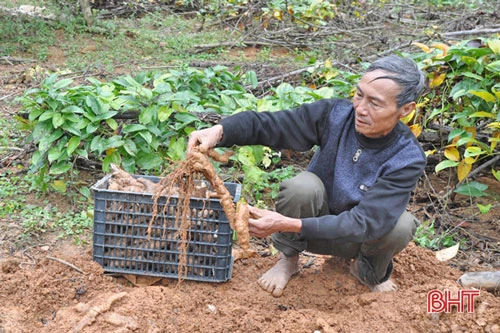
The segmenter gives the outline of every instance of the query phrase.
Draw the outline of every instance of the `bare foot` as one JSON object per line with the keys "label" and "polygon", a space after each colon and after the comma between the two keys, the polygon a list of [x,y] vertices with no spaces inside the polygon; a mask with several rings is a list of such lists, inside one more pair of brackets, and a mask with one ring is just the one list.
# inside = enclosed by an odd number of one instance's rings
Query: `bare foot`
{"label": "bare foot", "polygon": [[356,277],[359,282],[366,286],[373,292],[383,292],[394,291],[398,290],[396,284],[392,281],[390,279],[382,283],[375,285],[371,285],[361,279],[359,276],[357,265],[357,261],[355,259],[351,264],[350,269],[350,273],[355,277]]}
{"label": "bare foot", "polygon": [[282,295],[283,291],[287,284],[290,278],[299,271],[298,261],[300,256],[287,257],[281,253],[279,259],[275,265],[264,274],[258,281],[259,285],[265,290],[273,295],[273,296],[278,297]]}
{"label": "bare foot", "polygon": [[391,279],[388,280],[380,284],[373,286],[371,289],[372,292],[382,292],[395,291],[398,289],[396,285]]}

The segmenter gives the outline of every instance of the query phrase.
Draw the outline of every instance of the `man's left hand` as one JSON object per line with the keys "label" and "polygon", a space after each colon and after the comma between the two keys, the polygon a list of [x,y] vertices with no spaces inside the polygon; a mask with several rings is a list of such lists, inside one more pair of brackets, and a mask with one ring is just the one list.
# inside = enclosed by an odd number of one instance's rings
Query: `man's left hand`
{"label": "man's left hand", "polygon": [[276,232],[300,232],[302,221],[299,219],[295,219],[287,217],[279,213],[272,211],[249,206],[250,217],[249,222],[249,231],[250,235],[260,238],[266,237]]}

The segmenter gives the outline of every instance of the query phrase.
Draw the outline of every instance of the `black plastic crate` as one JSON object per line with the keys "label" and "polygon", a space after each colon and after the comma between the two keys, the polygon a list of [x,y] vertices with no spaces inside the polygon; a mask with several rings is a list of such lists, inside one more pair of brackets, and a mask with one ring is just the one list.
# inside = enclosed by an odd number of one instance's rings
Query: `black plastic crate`
{"label": "black plastic crate", "polygon": [[[181,254],[179,247],[181,241],[178,232],[180,221],[176,221],[178,197],[172,196],[167,203],[167,197],[159,197],[157,204],[157,215],[152,224],[148,239],[148,231],[153,211],[153,201],[152,194],[107,190],[110,174],[99,181],[92,187],[94,194],[93,260],[99,263],[108,273],[132,274],[161,277],[178,278],[179,258]],[[233,259],[231,255],[233,233],[219,199],[190,198],[191,215],[186,256],[186,271],[182,279],[215,282],[223,282],[229,280],[232,275]],[[241,185],[234,183],[224,183],[236,203],[239,199],[241,194]],[[157,177],[140,176],[156,182],[161,179]]]}

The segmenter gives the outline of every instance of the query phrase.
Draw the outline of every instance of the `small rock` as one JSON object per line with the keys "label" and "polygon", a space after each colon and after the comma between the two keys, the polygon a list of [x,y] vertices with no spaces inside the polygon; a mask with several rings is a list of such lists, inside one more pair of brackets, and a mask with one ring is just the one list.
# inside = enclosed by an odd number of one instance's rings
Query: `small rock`
{"label": "small rock", "polygon": [[217,312],[216,307],[214,305],[210,304],[208,306],[209,311],[213,313],[214,314],[218,313]]}
{"label": "small rock", "polygon": [[490,332],[493,333],[500,333],[500,325],[498,324],[493,324],[490,328]]}
{"label": "small rock", "polygon": [[476,321],[476,323],[480,326],[484,326],[482,327],[486,326],[487,322],[485,319],[486,318],[478,318]]}

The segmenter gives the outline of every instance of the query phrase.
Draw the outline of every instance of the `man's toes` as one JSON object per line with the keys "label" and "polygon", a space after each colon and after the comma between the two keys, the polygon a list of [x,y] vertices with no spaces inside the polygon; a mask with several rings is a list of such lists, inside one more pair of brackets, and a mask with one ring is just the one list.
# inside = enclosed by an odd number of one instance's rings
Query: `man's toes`
{"label": "man's toes", "polygon": [[374,292],[382,292],[395,291],[398,289],[396,284],[390,280],[388,280],[384,282],[373,287],[372,290]]}
{"label": "man's toes", "polygon": [[266,279],[262,278],[261,277],[258,281],[258,283],[261,287],[263,289],[267,291],[268,287],[269,287],[269,283]]}
{"label": "man's toes", "polygon": [[276,287],[272,293],[273,296],[278,297],[282,296],[284,290],[285,289]]}

